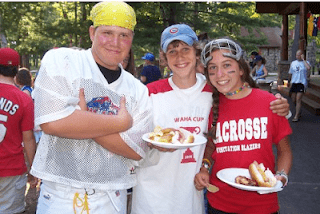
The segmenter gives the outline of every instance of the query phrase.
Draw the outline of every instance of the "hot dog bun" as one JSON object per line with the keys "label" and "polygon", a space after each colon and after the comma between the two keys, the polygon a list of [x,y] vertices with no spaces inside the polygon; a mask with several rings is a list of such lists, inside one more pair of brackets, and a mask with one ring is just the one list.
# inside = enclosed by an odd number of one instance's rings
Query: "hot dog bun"
{"label": "hot dog bun", "polygon": [[263,187],[271,187],[275,186],[277,181],[275,177],[272,172],[268,169],[265,169],[263,163],[258,164],[258,163],[259,162],[255,161],[249,165],[249,172],[251,176],[251,178],[255,180],[258,184],[258,186]]}

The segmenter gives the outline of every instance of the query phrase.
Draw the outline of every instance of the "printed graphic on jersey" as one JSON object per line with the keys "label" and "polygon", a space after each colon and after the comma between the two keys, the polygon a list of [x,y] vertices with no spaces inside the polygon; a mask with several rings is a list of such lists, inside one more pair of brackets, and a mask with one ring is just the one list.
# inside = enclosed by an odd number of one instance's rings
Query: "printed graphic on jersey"
{"label": "printed graphic on jersey", "polygon": [[135,169],[135,167],[131,167],[130,172],[130,174],[136,174]]}
{"label": "printed graphic on jersey", "polygon": [[12,101],[2,97],[0,99],[0,110],[4,110],[2,111],[7,112],[11,115],[14,115],[16,112],[18,108],[19,110],[19,105],[13,103]]}
{"label": "printed graphic on jersey", "polygon": [[181,161],[181,163],[185,163],[196,162],[195,157],[194,159],[194,154],[190,148],[186,148],[188,149],[183,153],[183,157]]}
{"label": "printed graphic on jersey", "polygon": [[120,108],[114,104],[112,102],[110,98],[108,97],[97,97],[99,98],[94,98],[89,102],[87,103],[88,111],[93,112],[99,114],[113,115],[117,115],[118,112]]}
{"label": "printed graphic on jersey", "polygon": [[193,134],[199,134],[201,130],[199,126],[195,126],[197,127],[179,127],[184,129],[187,130]]}

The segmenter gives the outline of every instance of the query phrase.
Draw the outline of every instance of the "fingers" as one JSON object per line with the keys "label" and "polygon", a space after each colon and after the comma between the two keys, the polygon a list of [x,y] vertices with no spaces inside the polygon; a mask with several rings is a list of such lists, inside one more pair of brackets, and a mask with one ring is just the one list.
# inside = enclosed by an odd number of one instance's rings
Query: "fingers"
{"label": "fingers", "polygon": [[209,183],[209,175],[204,175],[204,174],[200,172],[198,173],[197,173],[194,179],[194,184],[196,189],[200,191],[201,190],[207,187],[208,187]]}
{"label": "fingers", "polygon": [[280,116],[284,116],[288,115],[289,111],[289,107],[290,107],[288,102],[286,98],[282,97],[281,94],[277,93],[275,96],[278,98],[270,103],[270,108],[274,114],[275,113],[278,114]]}
{"label": "fingers", "polygon": [[80,106],[81,110],[86,111],[87,111],[87,107],[85,97],[84,90],[82,87],[79,91],[79,100],[80,100],[78,104]]}
{"label": "fingers", "polygon": [[164,148],[159,146],[153,145],[148,147],[155,149],[156,149],[162,152],[172,152],[176,151],[176,149],[170,148]]}

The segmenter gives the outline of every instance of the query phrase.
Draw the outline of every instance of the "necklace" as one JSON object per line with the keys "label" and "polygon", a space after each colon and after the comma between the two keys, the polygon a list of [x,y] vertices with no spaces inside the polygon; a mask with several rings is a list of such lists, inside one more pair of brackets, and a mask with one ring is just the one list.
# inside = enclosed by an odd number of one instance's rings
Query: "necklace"
{"label": "necklace", "polygon": [[250,88],[250,86],[247,86],[244,82],[243,86],[241,86],[238,90],[231,92],[224,93],[224,95],[229,96],[231,96],[237,94],[241,91],[246,87]]}

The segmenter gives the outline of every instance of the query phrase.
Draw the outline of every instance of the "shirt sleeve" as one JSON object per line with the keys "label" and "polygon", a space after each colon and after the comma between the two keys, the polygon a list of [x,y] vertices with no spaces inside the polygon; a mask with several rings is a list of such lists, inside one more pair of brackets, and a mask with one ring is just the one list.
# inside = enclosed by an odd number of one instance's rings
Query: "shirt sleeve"
{"label": "shirt sleeve", "polygon": [[21,129],[22,131],[26,131],[33,130],[34,128],[34,107],[33,100],[28,96],[26,100],[25,100],[26,105],[23,106],[23,110],[24,114],[23,119],[21,123]]}
{"label": "shirt sleeve", "polygon": [[141,76],[146,76],[147,74],[147,67],[143,67],[141,74]]}
{"label": "shirt sleeve", "polygon": [[287,121],[286,117],[277,115],[277,114],[272,113],[273,119],[273,124],[272,124],[274,136],[273,134],[273,141],[276,145],[277,144],[285,137],[292,134],[292,130],[288,120]]}
{"label": "shirt sleeve", "polygon": [[69,65],[71,64],[70,59],[72,57],[67,56],[66,51],[56,49],[47,52],[42,61],[40,69],[35,84],[35,88],[32,95],[34,99],[35,105],[35,125],[39,125],[48,122],[50,122],[64,118],[72,114],[75,110],[79,101],[78,97],[78,93],[74,90],[74,86],[71,77],[76,75],[73,71],[74,69]]}
{"label": "shirt sleeve", "polygon": [[146,152],[150,150],[146,143],[142,139],[143,134],[147,133],[152,131],[152,121],[153,123],[152,114],[152,109],[150,97],[148,95],[148,90],[143,84],[142,87],[136,90],[142,90],[142,93],[140,93],[139,97],[131,98],[134,105],[130,113],[133,118],[133,126],[128,130],[124,132],[120,133],[120,135],[125,142],[138,154],[143,158],[147,157],[146,156]]}

